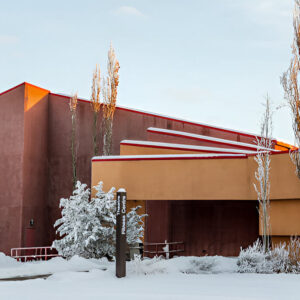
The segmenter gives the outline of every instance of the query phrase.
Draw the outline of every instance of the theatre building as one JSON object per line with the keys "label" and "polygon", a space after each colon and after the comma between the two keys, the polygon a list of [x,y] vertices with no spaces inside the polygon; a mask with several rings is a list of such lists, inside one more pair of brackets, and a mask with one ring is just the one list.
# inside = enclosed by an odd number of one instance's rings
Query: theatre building
{"label": "theatre building", "polygon": [[[257,150],[256,135],[178,119],[121,107],[117,107],[114,118],[113,129],[113,155],[106,157],[93,157],[93,144],[92,140],[93,112],[89,101],[80,98],[77,110],[77,150],[78,180],[93,186],[102,180],[106,190],[113,186],[117,188],[126,188],[129,208],[139,203],[148,215],[145,224],[145,243],[157,243],[167,241],[184,243],[184,251],[181,255],[221,255],[230,256],[238,254],[240,247],[245,247],[254,242],[260,235],[260,229],[257,196],[253,187],[255,180],[254,173],[257,167],[254,157]],[[0,191],[0,251],[7,253],[14,247],[51,245],[55,235],[53,224],[60,215],[58,204],[61,197],[68,197],[72,192],[72,160],[70,147],[71,131],[71,118],[69,106],[69,96],[60,95],[27,83],[23,83],[0,94]],[[271,223],[272,241],[276,243],[287,239],[292,235],[300,235],[300,181],[295,174],[295,170],[288,153],[291,146],[274,139],[271,160]],[[98,118],[101,125],[102,113]]]}

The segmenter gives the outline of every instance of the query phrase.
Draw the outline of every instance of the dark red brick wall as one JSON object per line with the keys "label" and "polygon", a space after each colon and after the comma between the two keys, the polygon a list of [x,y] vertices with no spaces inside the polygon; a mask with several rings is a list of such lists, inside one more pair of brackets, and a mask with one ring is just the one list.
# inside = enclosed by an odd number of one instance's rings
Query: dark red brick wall
{"label": "dark red brick wall", "polygon": [[[25,246],[25,232],[31,218],[35,219],[35,240],[36,246],[50,245],[56,235],[53,226],[56,219],[60,217],[59,202],[60,198],[69,196],[72,191],[72,170],[70,145],[71,141],[71,118],[68,98],[50,93],[27,111],[24,111],[24,91],[26,84],[22,84],[8,92],[0,94],[0,173],[1,177],[0,184],[0,251],[9,252],[11,247]],[[137,112],[117,107],[114,118],[113,133],[113,149],[112,154],[118,155],[120,150],[119,144],[122,139],[147,140],[147,127],[155,127],[190,132],[247,142],[251,142],[254,137],[243,137],[238,134],[222,131],[185,122]],[[79,100],[77,112],[77,167],[78,179],[85,183],[90,184],[91,172],[91,159],[93,155],[92,134],[93,114],[90,103]],[[164,227],[158,227],[149,219],[149,226],[155,233],[154,238],[165,239],[166,235],[168,239],[181,238],[176,236],[168,229],[164,232]],[[162,208],[161,212],[167,218],[162,222],[171,222],[174,213],[167,214],[171,208]],[[98,120],[100,125],[102,120],[101,113]],[[102,150],[102,136],[99,143]]]}
{"label": "dark red brick wall", "polygon": [[253,243],[259,236],[258,212],[257,208],[258,204],[256,201],[193,201],[147,201],[147,221],[145,240],[147,242],[163,242],[166,240],[173,242],[183,241],[185,244],[185,251],[182,255],[193,255],[197,256],[206,255],[214,255],[235,256],[239,254],[240,247],[246,247]]}
{"label": "dark red brick wall", "polygon": [[[46,221],[47,212],[46,210],[48,181],[48,158],[47,154],[48,150],[48,140],[47,136],[48,128],[48,96],[47,94],[33,105],[24,112],[24,140],[23,163],[23,201],[22,205],[23,209],[22,220],[22,245],[27,245],[32,246],[37,245],[41,246],[48,245],[46,234],[48,230],[48,225]],[[34,219],[34,226],[31,231],[25,230],[31,226],[29,226],[30,219]],[[25,86],[25,103],[32,101],[26,92],[27,86]],[[26,233],[32,232],[34,229],[34,239],[26,236]],[[29,243],[29,238],[32,241]]]}
{"label": "dark red brick wall", "polygon": [[21,228],[22,212],[23,190],[23,172],[22,168],[23,162],[24,138],[24,87],[23,85],[0,96],[0,165],[0,251],[4,252],[8,254],[11,248],[21,246]]}

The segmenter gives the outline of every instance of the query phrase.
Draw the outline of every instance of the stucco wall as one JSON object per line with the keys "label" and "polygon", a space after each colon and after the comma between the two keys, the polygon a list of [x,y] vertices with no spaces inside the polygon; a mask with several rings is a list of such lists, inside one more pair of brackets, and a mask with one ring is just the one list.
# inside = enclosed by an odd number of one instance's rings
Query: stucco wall
{"label": "stucco wall", "polygon": [[[99,179],[103,180],[108,186],[124,187],[128,192],[128,199],[137,200],[258,200],[253,185],[256,182],[254,174],[257,166],[253,156],[247,158],[193,159],[162,159],[144,160],[142,159],[130,160],[123,159],[114,161],[93,161],[92,166],[92,184],[96,183]],[[300,199],[300,182],[295,174],[295,170],[288,153],[272,155],[270,176],[271,184],[271,199]]]}
{"label": "stucco wall", "polygon": [[135,200],[243,200],[256,199],[251,190],[249,185],[248,162],[247,158],[233,159],[229,159],[224,158],[220,159],[157,160],[115,161],[94,161],[92,165],[92,184],[94,184],[100,179],[104,181],[106,185],[126,188],[128,195],[128,199]]}
{"label": "stucco wall", "polygon": [[[270,221],[271,235],[278,236],[300,236],[300,199],[294,200],[277,200],[271,201],[270,206]],[[260,225],[260,234],[262,231]]]}
{"label": "stucco wall", "polygon": [[180,149],[167,149],[163,148],[147,147],[138,146],[130,145],[122,145],[121,143],[120,148],[120,155],[144,155],[163,154],[195,154],[208,153],[206,152],[202,152],[190,150]]}

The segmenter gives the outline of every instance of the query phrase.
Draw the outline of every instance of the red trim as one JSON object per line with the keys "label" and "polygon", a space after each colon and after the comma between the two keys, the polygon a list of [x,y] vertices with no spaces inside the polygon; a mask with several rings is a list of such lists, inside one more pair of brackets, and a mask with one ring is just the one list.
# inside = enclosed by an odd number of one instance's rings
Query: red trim
{"label": "red trim", "polygon": [[250,147],[242,145],[237,145],[229,143],[212,140],[203,138],[196,137],[192,137],[187,135],[181,134],[172,133],[168,132],[157,131],[149,129],[146,130],[149,132],[159,134],[163,134],[173,136],[181,137],[189,139],[198,140],[198,141],[200,140],[209,142],[213,143],[226,145],[229,146],[236,147],[237,149],[241,148],[254,151],[252,150],[256,147],[255,146],[254,144],[253,147]]}
{"label": "red trim", "polygon": [[1,93],[0,92],[0,96],[5,94],[21,86],[25,84],[25,82],[22,83],[17,85]]}
{"label": "red trim", "polygon": [[[215,130],[234,134],[249,137],[255,138],[261,136],[257,135],[249,134],[232,130],[220,128],[208,125],[201,124],[189,121],[182,120],[174,118],[159,115],[151,113],[140,111],[133,109],[121,107],[117,106],[117,109],[136,113],[140,114],[154,117],[173,121],[191,125]],[[0,96],[24,84],[27,84],[38,88],[43,89],[37,86],[24,82],[8,90],[1,93],[0,92]],[[70,96],[61,95],[56,93],[53,93],[48,90],[44,89],[49,92],[49,94],[67,99],[70,99]],[[89,102],[91,101],[78,98],[78,101],[86,103],[91,103]],[[273,142],[277,144],[277,140],[274,139]]]}
{"label": "red trim", "polygon": [[[211,126],[183,120],[173,118],[159,115],[151,113],[141,111],[133,109],[116,106],[117,109],[120,110],[136,113],[144,115],[150,116],[167,120],[169,120],[191,125],[207,128],[224,132],[240,135],[254,138],[259,137],[261,136],[257,135],[256,135],[239,132],[232,130],[215,127]],[[68,99],[70,99],[70,96],[67,96],[55,93],[50,92],[50,94],[56,96]],[[87,100],[78,98],[78,101],[88,103],[91,101]],[[276,143],[277,143],[277,140],[272,140]]]}
{"label": "red trim", "polygon": [[[72,97],[68,96],[59,94],[50,92],[50,96],[51,95],[64,98],[66,99],[70,99]],[[91,103],[91,101],[77,98],[78,101],[86,103]]]}
{"label": "red trim", "polygon": [[244,154],[240,154],[240,156],[222,156],[202,157],[156,157],[150,157],[146,158],[140,157],[142,158],[137,157],[129,158],[122,158],[121,156],[118,158],[97,159],[92,159],[92,162],[99,161],[135,161],[154,160],[189,160],[208,159],[246,159],[247,157],[248,156]]}
{"label": "red trim", "polygon": [[50,92],[49,90],[45,89],[29,83],[25,82],[22,83],[17,85],[1,93],[0,92],[0,96],[5,94],[23,85],[28,86],[34,87],[45,91]]}
{"label": "red trim", "polygon": [[[226,154],[224,153],[233,154],[241,154],[243,155],[244,153],[231,152],[230,150],[234,150],[232,149],[227,149],[230,151],[221,151],[216,149],[216,151],[198,149],[188,148],[173,147],[169,146],[164,146],[145,144],[138,144],[123,142],[119,143],[122,145],[135,146],[142,147],[155,148],[177,150],[185,151],[185,150],[189,151],[193,151],[211,153],[217,153],[215,152]],[[251,150],[254,151],[256,150]],[[188,144],[187,146],[189,146]]]}
{"label": "red trim", "polygon": [[[132,109],[120,107],[117,107],[118,109],[141,114],[150,116],[157,117],[162,119],[174,121],[179,122],[186,124],[202,127],[220,131],[230,133],[236,134],[248,137],[254,137],[252,138],[261,137],[258,135],[249,134],[232,130],[220,128],[212,126],[201,124],[189,121],[186,121],[169,117],[158,115],[150,113],[143,112]],[[273,141],[277,143],[277,140],[273,140]]]}
{"label": "red trim", "polygon": [[47,89],[42,88],[40,87],[27,82],[24,82],[25,85],[40,89],[41,90],[43,90],[49,93],[51,92]]}

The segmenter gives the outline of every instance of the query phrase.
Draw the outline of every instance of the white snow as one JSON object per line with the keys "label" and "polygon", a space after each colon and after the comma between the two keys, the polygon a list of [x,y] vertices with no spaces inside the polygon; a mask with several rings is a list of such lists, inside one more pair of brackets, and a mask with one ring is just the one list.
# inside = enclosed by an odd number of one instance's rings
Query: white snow
{"label": "white snow", "polygon": [[92,160],[115,160],[113,159],[122,160],[131,160],[129,159],[136,160],[159,159],[165,159],[172,158],[177,159],[191,158],[198,159],[205,158],[222,157],[226,158],[227,157],[235,157],[237,158],[248,157],[244,154],[168,154],[166,155],[131,155],[111,156],[98,156],[92,157]]}
{"label": "white snow", "polygon": [[[89,259],[89,260],[76,256],[72,257],[69,261],[60,257],[55,257],[50,260],[46,261],[35,261],[23,263],[11,258],[6,256],[6,262],[0,261],[0,279],[6,278],[17,277],[30,276],[43,275],[55,273],[60,272],[72,271],[76,272],[81,271],[87,271],[93,269],[106,269],[108,263],[107,259],[95,260],[97,259]],[[0,256],[4,256],[3,252]]]}
{"label": "white snow", "polygon": [[7,268],[19,265],[19,263],[14,259],[10,257],[5,255],[4,253],[0,252],[0,268]]}
{"label": "white snow", "polygon": [[25,281],[0,281],[0,299],[11,300],[41,300],[54,300],[110,299],[135,300],[139,299],[153,300],[172,299],[235,300],[239,299],[280,300],[286,299],[290,300],[299,299],[299,283],[300,275],[290,274],[242,274],[236,273],[236,258],[217,257],[180,257],[168,260],[150,259],[132,261],[127,264],[127,276],[121,279],[115,278],[115,263],[104,260],[91,260],[75,257],[68,261],[58,258],[45,262],[37,262],[17,263],[17,267],[11,260],[11,267],[0,265],[0,278],[6,278],[8,274],[12,276],[46,274],[50,272],[54,274],[46,279],[37,279]]}
{"label": "white snow", "polygon": [[[269,150],[266,148],[257,146],[257,145],[250,144],[223,139],[207,136],[196,134],[186,132],[171,130],[158,128],[150,127],[146,131],[153,132],[170,134],[179,135],[183,137],[188,137],[195,138],[201,140],[205,140],[210,141],[215,143],[228,144],[233,145],[231,146],[236,146],[239,148],[245,148],[260,149]],[[273,151],[274,152],[278,152],[278,150],[270,149],[268,149]]]}
{"label": "white snow", "polygon": [[123,140],[119,143],[121,144],[138,145],[144,146],[142,145],[149,146],[156,146],[164,148],[164,147],[178,149],[194,150],[207,151],[219,153],[228,153],[233,154],[231,153],[238,154],[255,154],[258,152],[256,151],[246,150],[234,149],[222,148],[214,147],[200,146],[181,144],[171,143],[157,142],[149,141],[129,140]]}

